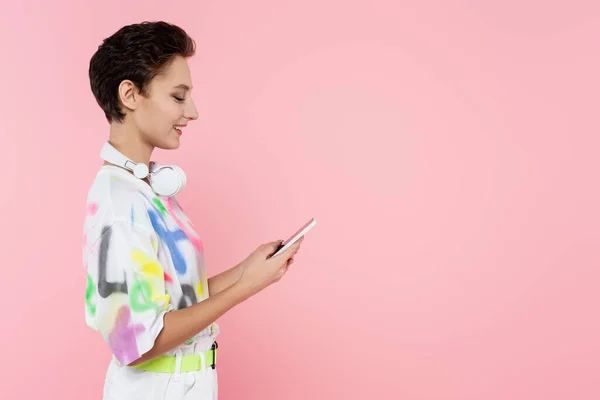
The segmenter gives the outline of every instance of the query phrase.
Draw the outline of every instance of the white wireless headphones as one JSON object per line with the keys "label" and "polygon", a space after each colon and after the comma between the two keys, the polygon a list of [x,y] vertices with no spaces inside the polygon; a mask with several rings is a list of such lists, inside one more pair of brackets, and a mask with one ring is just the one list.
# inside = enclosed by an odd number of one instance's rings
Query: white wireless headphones
{"label": "white wireless headphones", "polygon": [[100,155],[102,159],[112,164],[126,169],[132,172],[138,179],[143,179],[149,176],[150,185],[152,189],[157,195],[166,197],[173,196],[182,191],[187,183],[187,179],[185,173],[180,167],[172,165],[161,166],[154,162],[150,162],[150,169],[145,163],[135,163],[121,153],[107,141],[103,146]]}

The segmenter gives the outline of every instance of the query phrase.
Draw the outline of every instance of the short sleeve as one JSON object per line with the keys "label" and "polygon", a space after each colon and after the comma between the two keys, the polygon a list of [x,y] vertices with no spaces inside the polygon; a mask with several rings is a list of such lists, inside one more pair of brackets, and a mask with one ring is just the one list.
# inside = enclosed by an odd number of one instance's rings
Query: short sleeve
{"label": "short sleeve", "polygon": [[89,326],[99,331],[114,355],[122,365],[126,365],[139,358],[153,347],[156,338],[163,327],[163,320],[165,313],[171,311],[170,300],[165,287],[164,271],[156,255],[156,238],[154,232],[140,225],[119,220],[103,228],[97,240],[86,251],[87,260],[86,321]]}

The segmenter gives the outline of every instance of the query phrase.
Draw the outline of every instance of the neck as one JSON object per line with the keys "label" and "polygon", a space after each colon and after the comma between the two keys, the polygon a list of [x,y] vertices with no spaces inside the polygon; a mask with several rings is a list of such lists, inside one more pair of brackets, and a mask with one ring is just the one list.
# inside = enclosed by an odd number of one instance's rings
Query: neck
{"label": "neck", "polygon": [[121,153],[136,163],[143,163],[149,166],[149,164],[154,147],[143,140],[139,131],[137,128],[129,126],[125,123],[121,124],[117,123],[113,123],[110,127],[109,142]]}

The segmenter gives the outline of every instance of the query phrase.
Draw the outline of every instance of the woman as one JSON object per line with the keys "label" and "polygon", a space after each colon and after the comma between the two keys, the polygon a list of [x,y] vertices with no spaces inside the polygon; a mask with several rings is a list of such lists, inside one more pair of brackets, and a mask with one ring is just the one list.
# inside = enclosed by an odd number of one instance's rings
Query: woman
{"label": "woman", "polygon": [[161,166],[150,161],[153,148],[178,149],[185,126],[199,115],[190,95],[193,87],[187,61],[195,52],[195,43],[181,28],[164,22],[145,22],[124,27],[104,41],[90,60],[89,75],[92,92],[110,124],[110,135],[101,152],[104,161],[89,190],[84,228],[84,263],[87,273],[86,304],[86,323],[99,332],[113,353],[104,384],[104,399],[217,399],[216,340],[219,329],[215,321],[227,311],[280,279],[293,261],[301,241],[276,257],[271,257],[282,241],[263,244],[236,266],[210,278],[206,276],[201,240],[174,197],[186,184],[185,174],[176,166]]}

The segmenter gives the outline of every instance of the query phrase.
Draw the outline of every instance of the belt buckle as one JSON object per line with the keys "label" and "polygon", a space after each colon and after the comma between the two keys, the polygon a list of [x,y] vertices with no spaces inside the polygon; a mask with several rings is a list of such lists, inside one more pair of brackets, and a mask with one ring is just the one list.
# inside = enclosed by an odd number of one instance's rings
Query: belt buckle
{"label": "belt buckle", "polygon": [[211,366],[212,369],[216,369],[217,352],[216,351],[218,347],[218,344],[216,340],[211,347],[211,351],[212,349],[214,353],[213,356],[213,362]]}

